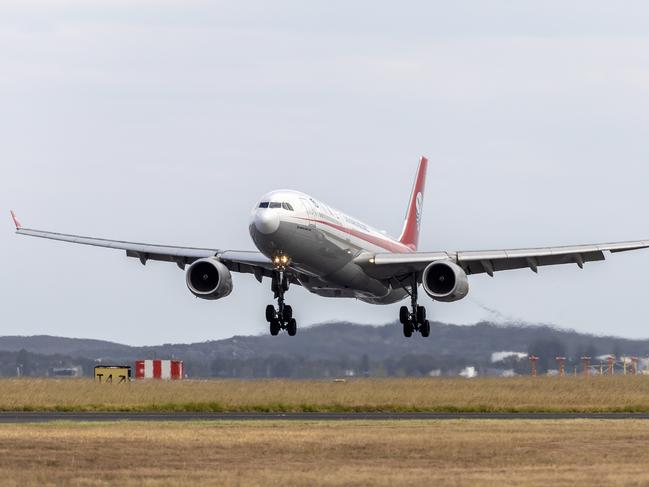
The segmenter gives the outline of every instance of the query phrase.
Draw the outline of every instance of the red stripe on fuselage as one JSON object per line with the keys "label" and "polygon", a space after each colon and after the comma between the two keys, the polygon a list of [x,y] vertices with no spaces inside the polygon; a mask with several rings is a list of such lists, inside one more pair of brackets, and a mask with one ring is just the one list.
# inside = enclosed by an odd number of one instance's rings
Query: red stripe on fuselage
{"label": "red stripe on fuselage", "polygon": [[383,238],[373,235],[372,235],[323,220],[316,220],[305,218],[295,217],[304,220],[324,224],[343,232],[375,245],[394,253],[410,253],[414,250],[405,245],[396,242],[387,238]]}

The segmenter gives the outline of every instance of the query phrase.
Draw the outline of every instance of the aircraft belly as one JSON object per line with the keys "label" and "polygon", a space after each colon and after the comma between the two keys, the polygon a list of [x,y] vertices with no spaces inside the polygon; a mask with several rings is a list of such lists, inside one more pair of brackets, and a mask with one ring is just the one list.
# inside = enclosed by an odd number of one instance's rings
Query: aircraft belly
{"label": "aircraft belly", "polygon": [[368,276],[359,266],[354,263],[350,263],[332,273],[322,277],[326,282],[331,283],[341,288],[355,291],[355,297],[363,297],[382,298],[388,295],[391,289],[390,286]]}
{"label": "aircraft belly", "polygon": [[291,268],[313,275],[323,276],[332,273],[348,264],[357,255],[355,251],[349,252],[314,226],[291,222],[286,220],[281,222],[277,231],[272,235],[264,235],[251,229],[255,244],[261,252],[270,258],[278,252],[284,253],[290,257],[292,263]]}
{"label": "aircraft belly", "polygon": [[407,292],[402,288],[398,288],[396,289],[391,289],[390,293],[385,296],[380,298],[364,297],[359,297],[360,300],[371,304],[382,305],[387,305],[397,303],[409,296]]}
{"label": "aircraft belly", "polygon": [[294,241],[291,246],[291,258],[296,266],[304,266],[310,269],[314,273],[320,276],[326,275],[333,272],[343,267],[353,259],[354,255],[347,252],[316,228],[306,231],[299,225],[295,235]]}
{"label": "aircraft belly", "polygon": [[285,253],[291,260],[291,267],[301,273],[306,274],[299,277],[300,282],[304,288],[318,295],[329,297],[350,297],[366,300],[375,300],[388,299],[392,291],[390,285],[370,277],[356,264],[351,261],[359,254],[360,249],[349,241],[324,232],[314,226],[309,226],[284,220],[273,235],[263,235],[251,228],[252,239],[262,253],[270,257],[279,252]]}

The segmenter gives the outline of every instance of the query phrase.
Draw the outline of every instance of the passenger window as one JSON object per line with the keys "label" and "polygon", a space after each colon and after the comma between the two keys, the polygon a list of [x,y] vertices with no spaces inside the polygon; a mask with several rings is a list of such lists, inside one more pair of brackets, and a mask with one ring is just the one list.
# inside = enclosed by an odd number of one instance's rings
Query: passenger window
{"label": "passenger window", "polygon": [[282,202],[282,207],[286,210],[290,211],[294,211],[294,210],[291,204],[286,202],[284,202],[283,204]]}
{"label": "passenger window", "polygon": [[272,208],[281,208],[282,205],[281,202],[271,202],[269,207]]}
{"label": "passenger window", "polygon": [[268,202],[262,202],[259,204],[259,208],[268,208],[269,204]]}

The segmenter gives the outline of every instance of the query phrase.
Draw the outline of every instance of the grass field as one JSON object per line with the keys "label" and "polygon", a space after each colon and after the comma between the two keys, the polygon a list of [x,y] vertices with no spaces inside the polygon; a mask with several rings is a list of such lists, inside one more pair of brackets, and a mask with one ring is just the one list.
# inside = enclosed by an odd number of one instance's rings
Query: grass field
{"label": "grass field", "polygon": [[97,384],[90,380],[0,379],[0,410],[113,411],[163,411],[266,412],[308,411],[316,412],[371,411],[405,412],[410,411],[456,412],[649,412],[649,377],[615,376],[590,378],[554,377],[485,378],[469,380],[458,378],[400,379],[361,379],[340,383],[328,381],[261,380],[223,380],[166,382],[146,381],[120,385]]}
{"label": "grass field", "polygon": [[649,422],[629,420],[509,421],[480,421],[304,422],[146,423],[57,423],[29,425],[0,425],[0,468],[3,486],[40,485],[137,486],[180,485],[282,485],[471,485],[564,486],[587,485],[649,485],[648,456]]}

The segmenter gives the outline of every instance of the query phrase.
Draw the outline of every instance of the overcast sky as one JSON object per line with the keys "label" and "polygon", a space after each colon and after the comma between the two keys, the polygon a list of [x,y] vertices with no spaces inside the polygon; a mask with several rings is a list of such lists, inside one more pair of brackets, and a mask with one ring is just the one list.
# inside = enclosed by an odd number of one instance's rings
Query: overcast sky
{"label": "overcast sky", "polygon": [[[27,227],[129,240],[232,249],[254,249],[247,228],[251,207],[260,195],[275,188],[297,188],[392,234],[399,234],[418,157],[425,153],[431,160],[422,227],[421,250],[458,250],[586,243],[649,238],[649,30],[649,5],[645,2],[576,1],[514,2],[240,1],[8,1],[0,3],[0,209],[6,218],[0,241],[4,257],[0,282],[0,334],[45,334],[106,339],[132,344],[196,341],[267,332],[263,308],[273,300],[268,280],[261,285],[249,275],[234,275],[235,293],[221,301],[196,300],[186,288],[183,274],[174,264],[150,263],[145,267],[120,252],[15,236],[8,213],[13,207]],[[649,250],[610,256],[605,263],[541,269],[538,276],[527,270],[472,277],[470,297],[452,305],[423,299],[433,319],[465,324],[487,319],[551,323],[591,333],[649,337]],[[338,319],[383,325],[396,319],[399,305],[380,307],[352,301],[322,299],[293,286],[287,297],[301,326]]]}

